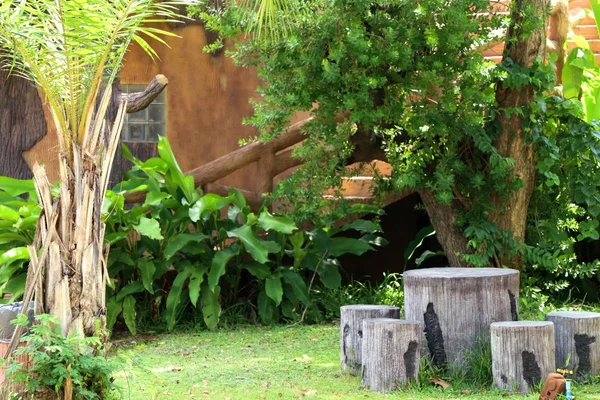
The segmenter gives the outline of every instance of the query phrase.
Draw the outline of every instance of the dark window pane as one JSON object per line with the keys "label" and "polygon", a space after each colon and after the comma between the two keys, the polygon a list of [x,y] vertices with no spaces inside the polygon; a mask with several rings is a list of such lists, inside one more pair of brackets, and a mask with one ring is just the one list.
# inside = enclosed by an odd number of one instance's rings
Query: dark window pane
{"label": "dark window pane", "polygon": [[148,126],[147,135],[147,141],[150,142],[158,142],[158,136],[164,136],[165,134],[165,125],[163,124],[152,124]]}
{"label": "dark window pane", "polygon": [[134,113],[128,114],[128,118],[127,122],[130,123],[146,122],[147,120],[147,110],[145,109]]}
{"label": "dark window pane", "polygon": [[148,108],[148,120],[150,123],[155,122],[164,122],[165,120],[165,106],[163,105],[151,104]]}
{"label": "dark window pane", "polygon": [[130,124],[128,127],[128,135],[127,140],[132,141],[145,141],[146,139],[146,126],[141,124]]}

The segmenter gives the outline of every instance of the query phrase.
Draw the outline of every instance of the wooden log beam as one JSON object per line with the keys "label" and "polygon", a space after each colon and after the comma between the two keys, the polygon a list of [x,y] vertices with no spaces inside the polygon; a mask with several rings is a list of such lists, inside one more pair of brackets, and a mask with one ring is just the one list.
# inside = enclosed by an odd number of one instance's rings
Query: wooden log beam
{"label": "wooden log beam", "polygon": [[274,177],[289,169],[300,165],[304,163],[304,159],[298,157],[294,157],[292,153],[293,153],[293,148],[287,149],[276,155],[275,164],[273,168]]}
{"label": "wooden log beam", "polygon": [[307,119],[290,126],[282,135],[268,143],[257,142],[250,144],[190,171],[185,173],[194,177],[196,185],[200,185],[212,182],[227,176],[237,170],[257,161],[266,152],[278,152],[306,139],[301,131],[302,127],[311,119]]}
{"label": "wooden log beam", "polygon": [[118,100],[121,102],[127,101],[126,113],[134,113],[142,110],[149,106],[164,89],[168,84],[168,80],[164,75],[160,74],[154,77],[143,92],[129,93],[119,93]]}

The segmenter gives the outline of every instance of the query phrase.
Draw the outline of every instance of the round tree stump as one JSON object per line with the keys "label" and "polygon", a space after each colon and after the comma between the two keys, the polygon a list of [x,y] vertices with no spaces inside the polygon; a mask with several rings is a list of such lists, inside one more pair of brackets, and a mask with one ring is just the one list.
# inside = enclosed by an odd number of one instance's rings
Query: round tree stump
{"label": "round tree stump", "polygon": [[461,368],[465,362],[465,352],[472,350],[477,343],[489,343],[489,327],[492,322],[518,320],[519,272],[516,270],[492,268],[428,268],[408,271],[404,272],[405,319],[423,321],[428,350],[435,366],[448,365]]}
{"label": "round tree stump", "polygon": [[587,312],[557,311],[546,314],[546,320],[554,323],[555,327],[556,361],[557,368],[563,368],[574,371],[574,379],[581,380],[600,374],[600,336],[600,313]]}
{"label": "round tree stump", "polygon": [[363,321],[366,319],[381,318],[393,318],[398,319],[400,310],[399,307],[388,306],[384,305],[348,305],[340,307],[340,349],[341,369],[354,375],[358,375],[361,371],[362,367],[362,351]]}
{"label": "round tree stump", "polygon": [[364,387],[374,391],[383,392],[395,390],[406,384],[410,380],[417,380],[420,363],[422,328],[420,321],[408,321],[385,318],[377,319],[364,319],[363,326],[362,359],[363,366],[362,373],[362,383]]}
{"label": "round tree stump", "polygon": [[542,321],[522,321],[520,322],[500,322],[491,324],[492,370],[495,384],[498,388],[527,393],[530,388],[537,385],[551,373],[555,372],[555,353],[554,326],[552,322]]}

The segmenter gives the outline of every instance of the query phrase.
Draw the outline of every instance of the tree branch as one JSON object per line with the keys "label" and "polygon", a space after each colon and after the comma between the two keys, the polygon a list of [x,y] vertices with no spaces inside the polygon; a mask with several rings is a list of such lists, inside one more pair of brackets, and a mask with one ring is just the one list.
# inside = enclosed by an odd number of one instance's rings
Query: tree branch
{"label": "tree branch", "polygon": [[119,93],[118,98],[119,102],[127,101],[127,106],[126,113],[134,113],[142,110],[149,106],[164,89],[168,84],[168,80],[164,75],[160,74],[154,77],[143,92],[129,93]]}

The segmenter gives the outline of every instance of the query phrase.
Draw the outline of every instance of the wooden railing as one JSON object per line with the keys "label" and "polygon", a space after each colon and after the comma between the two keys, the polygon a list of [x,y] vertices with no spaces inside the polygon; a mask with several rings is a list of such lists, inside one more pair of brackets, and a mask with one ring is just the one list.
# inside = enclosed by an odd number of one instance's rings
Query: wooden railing
{"label": "wooden railing", "polygon": [[[311,119],[306,119],[291,126],[277,138],[267,143],[257,142],[250,144],[185,173],[186,175],[194,177],[195,186],[201,186],[204,192],[209,192],[227,196],[231,187],[215,183],[218,180],[254,162],[258,162],[258,179],[257,192],[239,190],[245,196],[250,206],[254,209],[259,208],[262,202],[262,194],[272,192],[274,177],[285,171],[303,163],[302,159],[293,157],[291,147],[303,141],[306,137],[301,133],[302,127]],[[144,201],[146,193],[142,191],[129,194],[124,198],[127,203],[138,203]]]}

